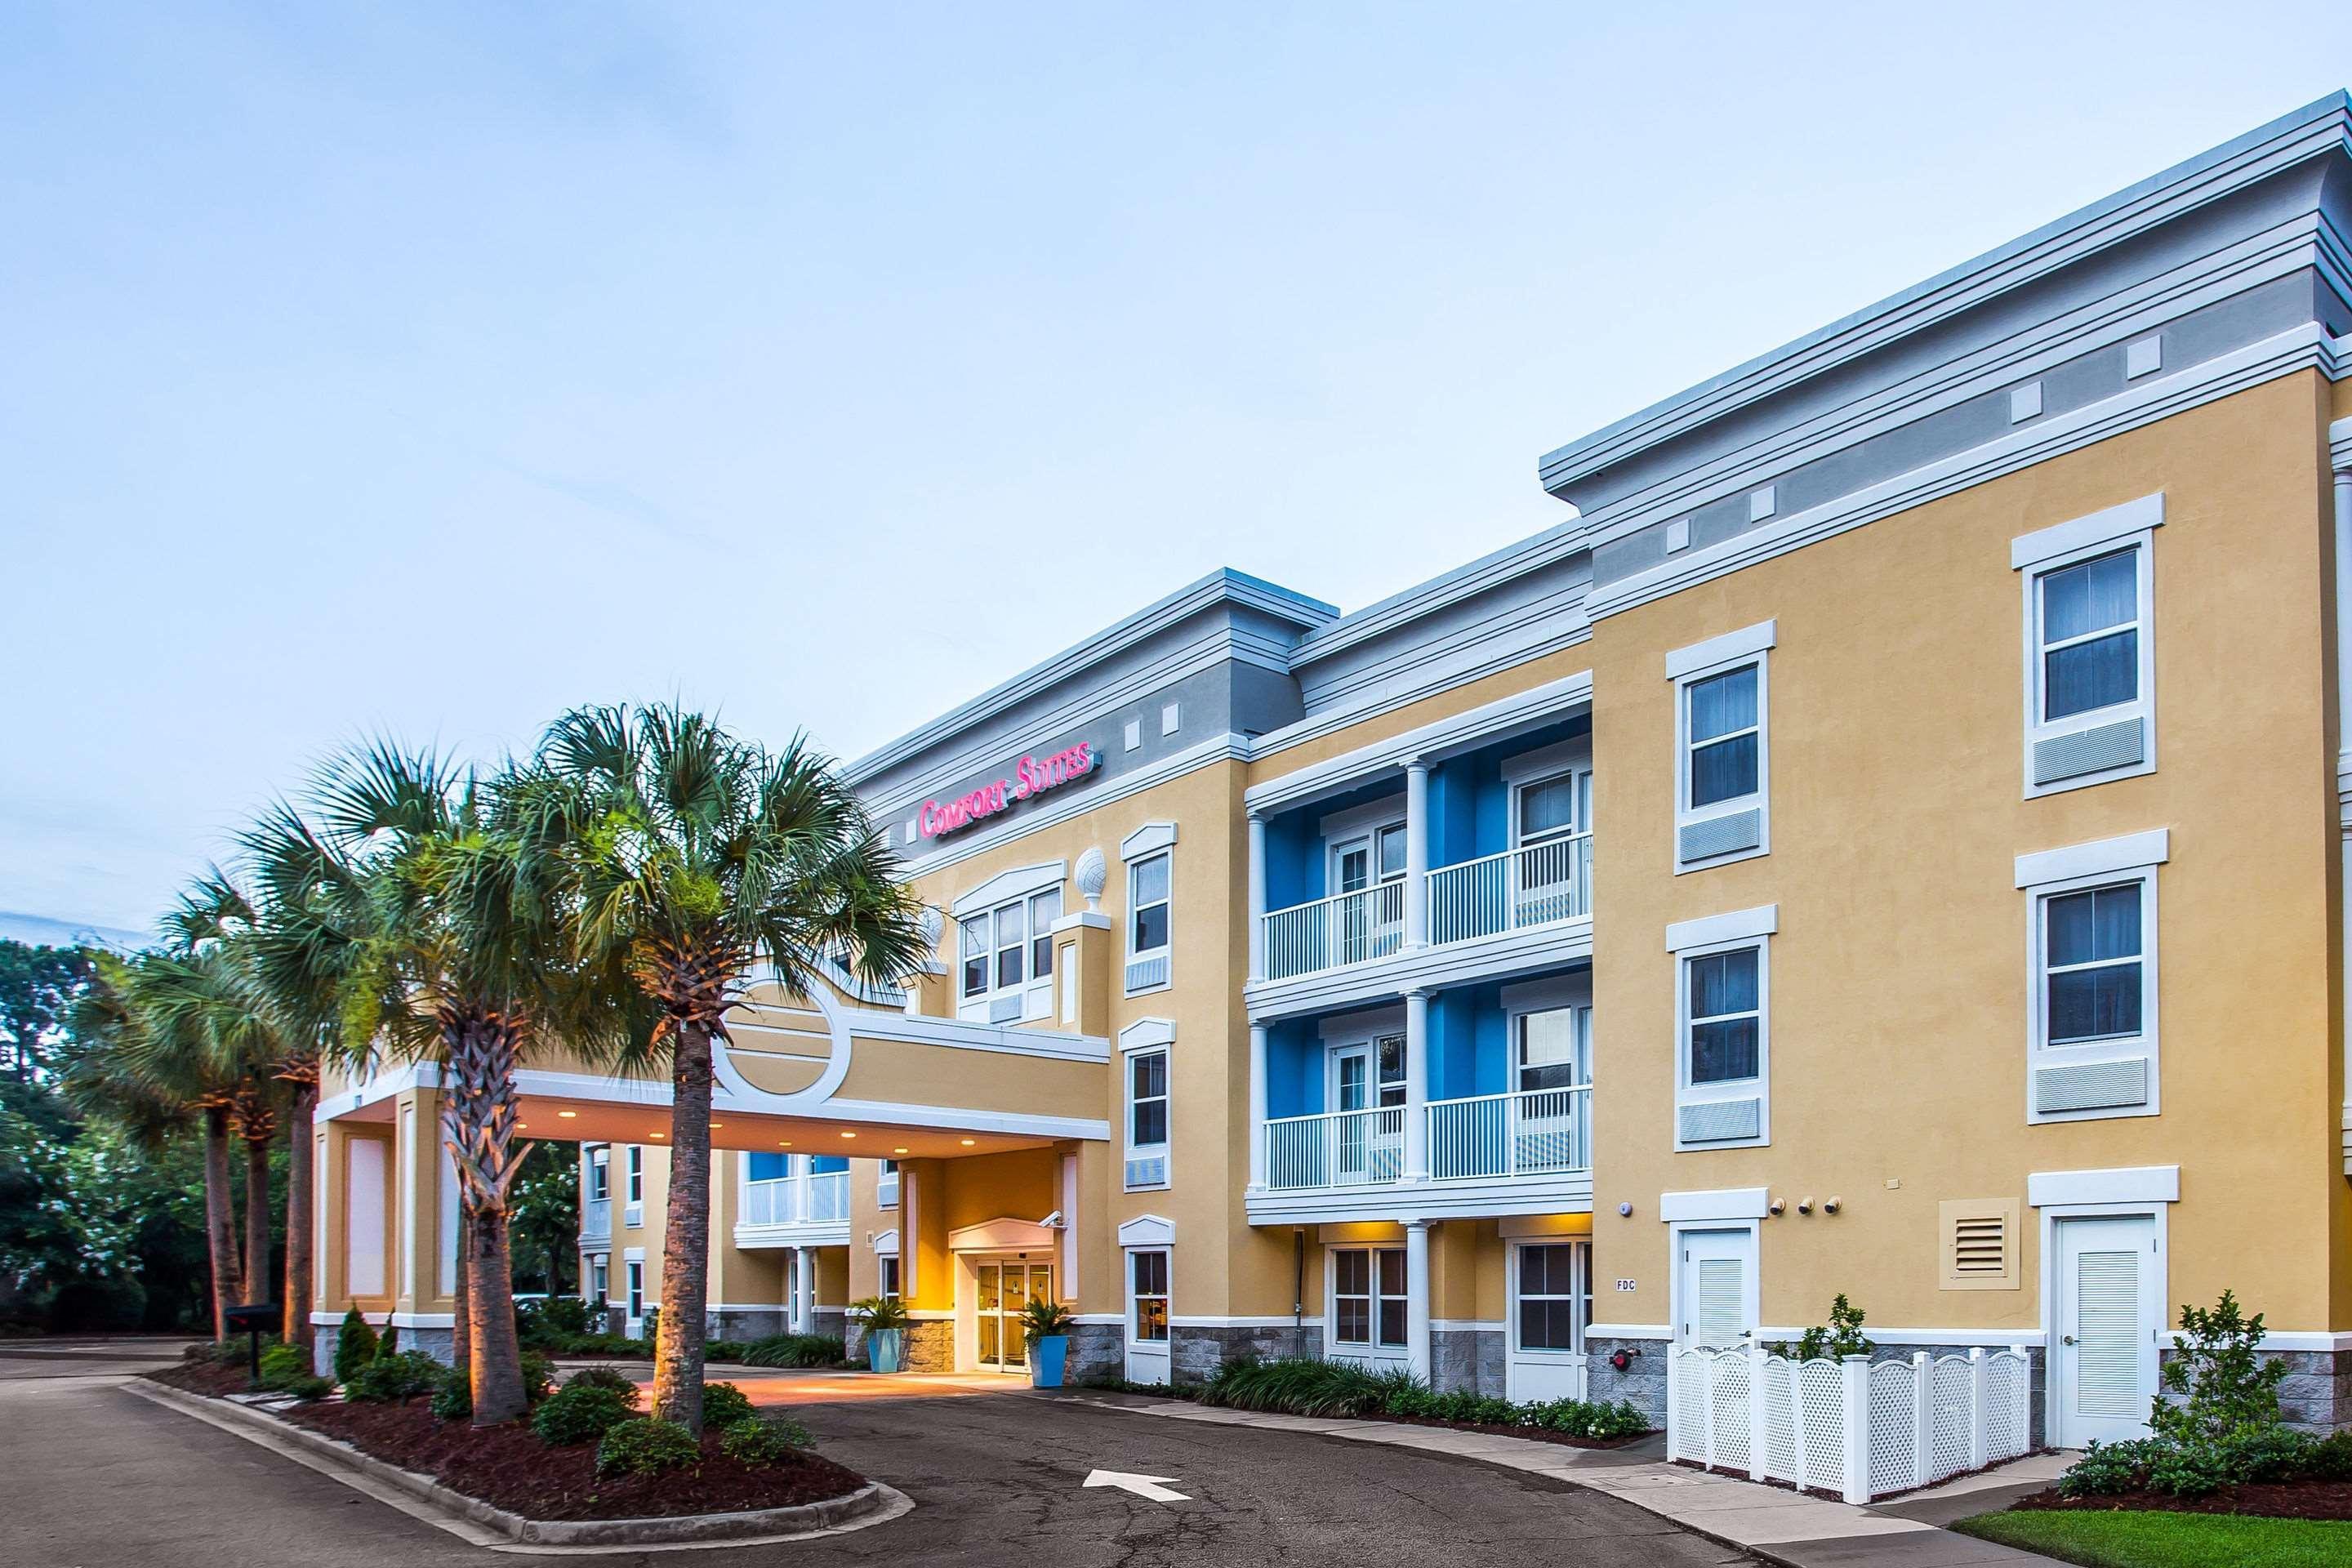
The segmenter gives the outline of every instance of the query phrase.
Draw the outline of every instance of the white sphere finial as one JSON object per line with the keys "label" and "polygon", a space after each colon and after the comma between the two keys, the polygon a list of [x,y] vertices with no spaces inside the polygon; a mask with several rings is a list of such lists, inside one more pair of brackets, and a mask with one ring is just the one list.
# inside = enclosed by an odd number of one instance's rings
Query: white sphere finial
{"label": "white sphere finial", "polygon": [[1100,899],[1107,884],[1107,862],[1099,847],[1089,847],[1079,856],[1075,871],[1075,879],[1079,891],[1085,897],[1088,910],[1098,910]]}

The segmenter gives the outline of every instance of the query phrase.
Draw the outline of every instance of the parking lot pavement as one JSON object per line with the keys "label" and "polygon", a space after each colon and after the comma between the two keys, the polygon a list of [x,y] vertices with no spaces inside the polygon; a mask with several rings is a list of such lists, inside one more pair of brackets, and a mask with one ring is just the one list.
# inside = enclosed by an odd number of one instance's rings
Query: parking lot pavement
{"label": "parking lot pavement", "polygon": [[[945,1384],[824,1398],[825,1374],[782,1378],[761,1403],[790,1403],[829,1456],[906,1491],[918,1505],[908,1516],[845,1535],[776,1546],[699,1550],[677,1559],[682,1568],[726,1568],[778,1563],[1005,1565],[1025,1568],[1139,1568],[1150,1564],[1349,1564],[1407,1554],[1419,1564],[1491,1564],[1498,1553],[1573,1556],[1582,1568],[1738,1563],[1743,1556],[1623,1502],[1547,1476],[1515,1472],[1410,1448],[1370,1448],[1297,1431],[1245,1429],[1140,1418],[1116,1410]],[[83,1369],[65,1377],[0,1377],[0,1463],[11,1479],[9,1508],[0,1510],[0,1562],[35,1565],[185,1568],[409,1568],[491,1555],[292,1461],[121,1389],[129,1363],[92,1355],[47,1363]],[[1139,1492],[1086,1481],[1098,1470],[1154,1479]]]}

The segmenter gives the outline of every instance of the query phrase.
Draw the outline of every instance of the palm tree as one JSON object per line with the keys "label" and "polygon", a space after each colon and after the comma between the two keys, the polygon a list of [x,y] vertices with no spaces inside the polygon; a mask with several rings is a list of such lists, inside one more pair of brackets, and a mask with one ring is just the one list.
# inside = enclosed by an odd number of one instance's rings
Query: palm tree
{"label": "palm tree", "polygon": [[436,1058],[443,1070],[443,1132],[459,1173],[466,1213],[463,1272],[474,1424],[486,1426],[519,1417],[527,1408],[512,1300],[508,1192],[529,1144],[518,1140],[517,1067],[534,1045],[556,1036],[591,1062],[616,1058],[633,1015],[625,997],[601,996],[577,984],[551,843],[532,829],[544,818],[518,811],[526,784],[509,772],[483,780],[431,755],[379,743],[362,749],[322,774],[311,800],[316,824],[283,805],[247,837],[247,848],[274,904],[298,912],[270,956],[280,984],[311,986],[334,997],[338,1051],[361,1058],[380,1048],[396,1057]]}
{"label": "palm tree", "polygon": [[706,716],[667,706],[576,709],[550,727],[538,756],[549,786],[536,806],[562,816],[580,962],[611,986],[634,983],[660,1015],[649,1054],[667,1064],[674,1089],[655,1401],[660,1415],[699,1431],[708,1283],[713,1041],[726,1037],[725,1015],[754,980],[772,977],[790,993],[813,991],[820,957],[841,956],[868,983],[894,985],[915,972],[925,954],[919,904],[895,876],[894,858],[829,760],[797,739],[780,755],[735,739]]}

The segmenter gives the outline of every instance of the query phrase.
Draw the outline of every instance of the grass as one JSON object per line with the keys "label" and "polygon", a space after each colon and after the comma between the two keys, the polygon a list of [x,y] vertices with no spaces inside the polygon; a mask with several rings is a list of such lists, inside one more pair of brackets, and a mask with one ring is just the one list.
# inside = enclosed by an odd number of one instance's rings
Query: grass
{"label": "grass", "polygon": [[2352,1522],[2147,1510],[2027,1510],[1982,1514],[1960,1521],[1951,1528],[1979,1538],[2093,1568],[2336,1568],[2352,1561]]}

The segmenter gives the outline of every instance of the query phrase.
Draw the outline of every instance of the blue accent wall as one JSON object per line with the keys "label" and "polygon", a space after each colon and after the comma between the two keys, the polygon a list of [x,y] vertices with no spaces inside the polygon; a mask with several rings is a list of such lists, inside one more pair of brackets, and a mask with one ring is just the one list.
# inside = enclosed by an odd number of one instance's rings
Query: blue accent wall
{"label": "blue accent wall", "polygon": [[781,1153],[754,1152],[749,1154],[749,1178],[752,1180],[778,1179],[787,1175],[790,1156]]}
{"label": "blue accent wall", "polygon": [[844,1156],[811,1156],[810,1167],[812,1173],[824,1173],[846,1171],[849,1167],[848,1159]]}
{"label": "blue accent wall", "polygon": [[1323,1093],[1322,1053],[1318,1027],[1313,1019],[1286,1019],[1269,1026],[1267,1047],[1267,1114],[1271,1118],[1312,1114],[1321,1110]]}

